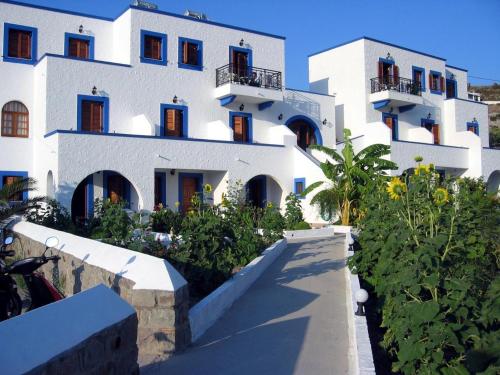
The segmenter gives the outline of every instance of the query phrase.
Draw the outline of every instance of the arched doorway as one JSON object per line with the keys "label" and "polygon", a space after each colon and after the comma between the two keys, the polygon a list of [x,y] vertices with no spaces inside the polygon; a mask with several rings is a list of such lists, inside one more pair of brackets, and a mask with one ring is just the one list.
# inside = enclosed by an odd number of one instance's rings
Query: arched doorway
{"label": "arched doorway", "polygon": [[500,182],[500,171],[497,170],[492,173],[489,177],[487,181],[487,191],[490,193],[495,193],[499,194]]}
{"label": "arched doorway", "polygon": [[116,172],[106,170],[97,172],[90,175],[83,179],[77,186],[73,193],[71,204],[71,213],[73,221],[80,221],[91,218],[93,215],[95,199],[108,199],[114,203],[125,202],[125,207],[135,211],[139,211],[139,194],[128,179]]}
{"label": "arched doorway", "polygon": [[257,207],[264,208],[267,203],[272,203],[277,207],[279,207],[284,198],[283,195],[283,190],[278,182],[269,176],[263,175],[258,175],[249,180],[245,186],[247,202],[252,205]]}
{"label": "arched doorway", "polygon": [[305,151],[309,146],[316,144],[322,145],[322,140],[320,132],[315,123],[310,119],[304,116],[295,116],[286,121],[286,126],[296,135],[297,139],[297,145]]}

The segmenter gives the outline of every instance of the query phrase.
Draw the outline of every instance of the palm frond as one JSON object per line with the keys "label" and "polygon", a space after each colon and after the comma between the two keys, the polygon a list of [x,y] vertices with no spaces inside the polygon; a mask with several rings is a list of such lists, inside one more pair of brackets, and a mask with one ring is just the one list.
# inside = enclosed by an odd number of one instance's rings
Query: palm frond
{"label": "palm frond", "polygon": [[332,158],[335,162],[339,163],[343,163],[343,159],[335,149],[332,149],[325,146],[319,145],[310,145],[309,148],[323,152],[323,153]]}
{"label": "palm frond", "polygon": [[25,192],[35,191],[37,190],[36,185],[37,181],[34,178],[29,177],[23,178],[16,181],[10,184],[5,184],[0,190],[0,200],[9,202],[14,197]]}

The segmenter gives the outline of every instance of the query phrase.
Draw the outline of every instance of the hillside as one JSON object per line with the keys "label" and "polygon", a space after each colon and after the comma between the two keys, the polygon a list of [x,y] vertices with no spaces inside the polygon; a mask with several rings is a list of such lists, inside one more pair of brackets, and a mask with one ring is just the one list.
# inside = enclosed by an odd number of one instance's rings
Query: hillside
{"label": "hillside", "polygon": [[[490,104],[488,107],[489,116],[490,136],[490,147],[500,148],[500,104]],[[493,85],[483,86],[474,86],[470,85],[468,91],[480,93],[483,101],[500,101],[500,84],[494,83]]]}

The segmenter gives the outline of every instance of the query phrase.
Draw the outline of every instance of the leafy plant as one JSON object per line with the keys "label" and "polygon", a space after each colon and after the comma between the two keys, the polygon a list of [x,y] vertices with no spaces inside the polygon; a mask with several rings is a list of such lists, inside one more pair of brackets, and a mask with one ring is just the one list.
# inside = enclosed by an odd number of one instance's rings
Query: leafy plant
{"label": "leafy plant", "polygon": [[259,226],[263,231],[263,235],[265,243],[269,245],[277,241],[283,237],[283,233],[286,226],[286,222],[284,217],[281,214],[278,208],[276,208],[273,204],[269,202],[263,210],[262,216],[260,220]]}
{"label": "leafy plant", "polygon": [[173,211],[167,208],[160,208],[160,209],[150,214],[150,218],[153,231],[158,232],[168,233],[172,232],[178,234],[181,228],[183,217],[181,213]]}
{"label": "leafy plant", "polygon": [[341,225],[349,225],[360,215],[358,210],[362,197],[379,177],[385,175],[385,171],[397,169],[396,163],[382,158],[390,153],[390,146],[379,144],[370,145],[356,154],[350,138],[351,134],[350,129],[344,129],[344,146],[341,152],[324,146],[316,145],[309,146],[313,149],[319,150],[334,161],[334,164],[328,160],[319,164],[328,181],[319,181],[312,184],[303,192],[304,196],[323,186],[327,187],[315,194],[311,200],[311,204],[318,204],[322,216],[334,217],[336,213],[340,214]]}
{"label": "leafy plant", "polygon": [[0,190],[0,222],[16,214],[23,214],[30,209],[38,207],[36,206],[46,198],[43,197],[37,197],[20,201],[13,202],[13,199],[25,193],[35,191],[37,190],[36,185],[37,181],[32,178],[22,178],[10,184],[4,184]]}
{"label": "leafy plant", "polygon": [[39,202],[36,207],[28,211],[25,215],[27,221],[40,225],[59,230],[72,232],[74,230],[70,214],[66,208],[60,205],[60,203],[53,199],[50,199],[45,202]]}
{"label": "leafy plant", "polygon": [[286,205],[285,216],[284,214],[286,225],[286,229],[294,229],[296,225],[304,221],[304,217],[303,216],[301,203],[296,194],[290,193],[286,198]]}
{"label": "leafy plant", "polygon": [[130,218],[125,210],[125,202],[114,203],[107,199],[96,204],[96,214],[100,221],[100,225],[96,227],[92,234],[92,238],[97,238],[102,240],[105,242],[118,246],[125,246],[131,239],[133,227],[131,218]]}
{"label": "leafy plant", "polygon": [[359,224],[361,231],[359,239],[362,247],[349,261],[349,266],[361,275],[377,297],[385,331],[382,344],[394,358],[393,371],[409,374],[459,374],[476,373],[493,374],[499,372],[499,312],[500,216],[498,200],[487,195],[485,185],[482,180],[458,179],[441,180],[432,165],[418,164],[413,175],[394,179],[389,183],[381,180],[371,194],[366,197],[362,208],[365,213]]}
{"label": "leafy plant", "polygon": [[297,223],[291,228],[289,229],[296,230],[306,230],[311,229],[311,225],[308,223],[304,221],[302,221]]}

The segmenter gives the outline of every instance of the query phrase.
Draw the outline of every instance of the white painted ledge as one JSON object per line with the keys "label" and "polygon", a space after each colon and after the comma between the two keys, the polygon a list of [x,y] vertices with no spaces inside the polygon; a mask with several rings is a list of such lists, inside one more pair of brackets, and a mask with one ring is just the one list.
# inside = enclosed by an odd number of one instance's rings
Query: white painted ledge
{"label": "white painted ledge", "polygon": [[261,256],[257,257],[240,271],[214,291],[190,309],[189,314],[192,342],[194,342],[202,336],[205,331],[213,325],[232,305],[239,297],[243,295],[246,291],[281,254],[287,248],[287,240],[283,239],[278,241],[264,251]]}
{"label": "white painted ledge", "polygon": [[0,323],[0,353],[1,373],[5,375],[16,374],[23,374],[32,370],[81,343],[90,337],[113,325],[117,324],[135,314],[134,309],[110,289],[101,284],[100,285],[54,303],[47,305]]}
{"label": "white painted ledge", "polygon": [[335,233],[334,228],[330,227],[326,227],[322,228],[315,229],[299,230],[292,230],[284,232],[286,238],[290,239],[295,238],[305,238],[328,237],[333,237]]}
{"label": "white painted ledge", "polygon": [[[349,343],[349,355],[350,373],[358,375],[376,375],[374,364],[366,317],[362,316],[356,316],[357,305],[355,297],[356,292],[360,289],[360,285],[358,276],[351,273],[348,267],[345,268],[346,286],[346,292],[348,321]],[[350,226],[346,227],[345,250],[346,259],[354,254],[348,250],[350,237]],[[347,228],[349,229],[347,233]]]}
{"label": "white painted ledge", "polygon": [[139,290],[156,290],[174,292],[188,283],[182,276],[170,263],[165,260],[138,252],[114,246],[97,241],[77,236],[24,221],[19,221],[12,226],[12,230],[43,244],[48,237],[54,236],[59,239],[58,249],[79,259],[91,265],[101,268],[118,275],[135,283],[132,289]]}

